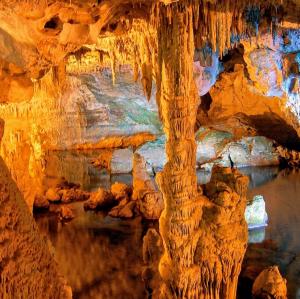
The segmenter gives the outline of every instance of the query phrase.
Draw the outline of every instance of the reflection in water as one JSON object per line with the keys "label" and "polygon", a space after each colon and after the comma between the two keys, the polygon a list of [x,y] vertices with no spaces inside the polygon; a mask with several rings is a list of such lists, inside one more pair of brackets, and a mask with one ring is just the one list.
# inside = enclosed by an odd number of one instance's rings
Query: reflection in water
{"label": "reflection in water", "polygon": [[83,189],[87,191],[94,191],[100,187],[107,189],[110,189],[110,185],[117,181],[119,182],[123,182],[130,185],[132,184],[132,177],[130,174],[114,175],[110,176],[106,170],[100,171],[93,166],[91,162],[94,158],[98,157],[101,150],[96,151],[63,151],[49,152],[46,156],[46,165],[44,184],[46,186],[50,184],[51,178],[57,178],[64,177],[67,181],[80,184]]}
{"label": "reflection in water", "polygon": [[141,236],[143,227],[139,219],[137,219],[127,222],[123,222],[107,217],[100,213],[84,212],[81,204],[76,204],[71,207],[76,210],[77,217],[69,223],[62,224],[56,220],[56,216],[44,217],[39,217],[36,219],[41,231],[47,234],[55,248],[56,252],[56,256],[61,272],[68,280],[73,290],[73,297],[76,298],[139,298],[146,298],[146,293],[144,289],[144,285],[140,277],[142,266]]}
{"label": "reflection in water", "polygon": [[251,197],[257,194],[262,194],[266,202],[266,208],[269,218],[269,224],[265,230],[265,240],[272,240],[273,246],[262,246],[258,248],[254,245],[249,247],[248,254],[245,263],[247,263],[247,258],[252,258],[254,262],[257,256],[256,263],[260,263],[263,256],[263,264],[269,265],[278,264],[281,266],[280,270],[287,279],[288,283],[289,298],[300,298],[297,294],[297,290],[300,286],[300,241],[299,237],[300,233],[300,173],[295,171],[290,171],[286,170],[281,172],[275,179],[268,182],[249,191],[249,196]]}
{"label": "reflection in water", "polygon": [[270,166],[268,167],[248,167],[242,168],[241,167],[240,172],[249,177],[249,188],[250,190],[254,188],[256,188],[267,183],[267,182],[271,181],[276,178],[280,171],[278,167]]}
{"label": "reflection in water", "polygon": [[[148,227],[145,223],[135,220],[126,222],[108,217],[101,213],[83,212],[82,203],[71,204],[77,217],[69,223],[61,224],[55,216],[46,214],[38,215],[37,222],[42,231],[50,237],[51,243],[55,246],[56,257],[62,273],[71,285],[74,293],[74,298],[147,298],[147,294],[151,293],[156,294],[160,288],[160,280],[156,264],[150,273],[142,260],[143,237]],[[277,168],[267,167],[265,168],[247,168],[240,170],[250,177],[250,189],[248,193],[249,199],[256,195],[260,194],[264,196],[269,217],[269,224],[265,231],[265,235],[258,231],[254,231],[258,236],[255,243],[270,239],[274,241],[260,244],[251,244],[247,251],[242,272],[242,276],[247,274],[249,267],[257,272],[269,265],[278,264],[282,273],[287,277],[290,298],[295,298],[300,285],[299,279],[300,259],[298,254],[300,250],[299,232],[300,228],[300,211],[297,204],[300,192],[300,174],[282,172]],[[101,173],[88,163],[93,155],[82,153],[56,152],[48,159],[46,172],[48,176],[65,176],[67,180],[79,183],[87,190],[94,190],[100,186],[109,188],[112,181],[123,181],[127,183],[131,183],[131,175],[110,178],[106,172]],[[215,261],[215,267],[219,267],[217,261],[220,253],[219,249],[224,239],[233,238],[225,245],[227,251],[234,247],[231,243],[237,240],[241,240],[239,233],[239,226],[232,221],[227,223],[228,230],[224,225],[218,230],[214,229],[218,219],[223,219],[226,214],[220,213],[217,218],[207,218],[207,222],[213,223],[210,232],[206,232],[199,244],[197,254],[199,261],[208,262],[210,258]],[[198,181],[205,182],[210,174],[198,172]],[[215,217],[214,208],[210,214],[208,208],[206,208],[206,217]],[[239,298],[246,299],[244,295]]]}

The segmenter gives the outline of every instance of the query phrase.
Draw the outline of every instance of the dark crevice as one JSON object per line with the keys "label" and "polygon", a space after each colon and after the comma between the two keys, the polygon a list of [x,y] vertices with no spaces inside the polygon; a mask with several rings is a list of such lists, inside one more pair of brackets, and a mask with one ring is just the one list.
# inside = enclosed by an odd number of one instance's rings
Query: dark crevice
{"label": "dark crevice", "polygon": [[261,115],[248,116],[251,121],[252,125],[257,131],[258,135],[265,136],[276,141],[277,143],[286,147],[289,149],[300,151],[300,139],[298,135],[296,130],[283,119],[279,116],[272,112],[268,112],[270,113],[265,113]]}
{"label": "dark crevice", "polygon": [[58,16],[54,17],[53,17],[45,23],[44,28],[45,29],[57,30],[61,30],[62,28],[62,23]]}

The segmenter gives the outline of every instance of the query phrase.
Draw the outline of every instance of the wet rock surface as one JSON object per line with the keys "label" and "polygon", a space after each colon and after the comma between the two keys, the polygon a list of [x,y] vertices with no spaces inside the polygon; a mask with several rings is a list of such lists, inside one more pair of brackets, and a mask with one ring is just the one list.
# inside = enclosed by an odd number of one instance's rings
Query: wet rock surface
{"label": "wet rock surface", "polygon": [[84,209],[88,210],[92,209],[106,209],[111,207],[118,203],[117,202],[110,191],[105,190],[101,188],[98,189],[98,190],[92,193],[91,193],[90,197],[84,204]]}
{"label": "wet rock surface", "polygon": [[116,182],[111,186],[111,192],[114,197],[117,201],[127,200],[131,197],[132,193],[132,188],[124,183]]}
{"label": "wet rock surface", "polygon": [[49,200],[45,197],[47,196],[41,195],[36,195],[33,206],[34,208],[34,210],[48,210],[50,206]]}

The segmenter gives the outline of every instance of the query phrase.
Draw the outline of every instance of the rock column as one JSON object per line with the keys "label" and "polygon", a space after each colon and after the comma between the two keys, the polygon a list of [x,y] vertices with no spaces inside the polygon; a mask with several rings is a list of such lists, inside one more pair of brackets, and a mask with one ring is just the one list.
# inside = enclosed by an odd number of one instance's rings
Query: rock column
{"label": "rock column", "polygon": [[244,216],[248,178],[240,175],[236,170],[226,169],[214,169],[211,183],[206,186],[203,191],[197,188],[196,166],[196,145],[194,132],[198,102],[193,75],[194,36],[193,27],[193,6],[183,1],[166,6],[161,5],[159,9],[158,38],[158,61],[156,74],[157,90],[157,99],[167,141],[166,146],[167,162],[162,172],[157,175],[157,182],[163,195],[165,207],[160,218],[160,233],[163,241],[164,253],[159,264],[159,272],[164,281],[161,290],[161,298],[170,298],[232,299],[236,297],[237,282],[243,256],[245,252],[247,241],[247,230]]}
{"label": "rock column", "polygon": [[187,276],[194,276],[194,255],[197,243],[202,210],[201,203],[198,197],[196,172],[195,168],[196,162],[196,147],[194,131],[197,111],[197,100],[193,74],[194,36],[193,32],[192,7],[188,5],[176,3],[168,6],[161,6],[158,33],[158,73],[160,77],[157,77],[157,98],[166,137],[166,151],[168,160],[162,172],[157,175],[157,181],[164,198],[165,208],[160,218],[160,232],[163,239],[165,252],[160,262],[159,270],[165,284],[162,290],[162,298],[194,298],[192,293],[196,286],[187,285],[191,283]]}

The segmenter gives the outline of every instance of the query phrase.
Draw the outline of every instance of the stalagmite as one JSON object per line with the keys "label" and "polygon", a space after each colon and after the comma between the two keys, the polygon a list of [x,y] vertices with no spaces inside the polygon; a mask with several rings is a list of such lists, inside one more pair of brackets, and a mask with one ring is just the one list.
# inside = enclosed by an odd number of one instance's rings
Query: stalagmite
{"label": "stalagmite", "polygon": [[192,5],[180,3],[160,8],[160,18],[158,28],[158,71],[156,80],[157,84],[157,98],[165,133],[167,138],[166,149],[168,160],[162,172],[157,175],[157,180],[165,202],[165,208],[160,218],[160,230],[165,250],[159,266],[159,270],[164,282],[161,291],[161,298],[181,298],[234,299],[236,295],[237,281],[247,241],[247,233],[246,224],[243,216],[246,204],[247,178],[234,171],[213,169],[212,183],[205,188],[205,195],[201,195],[201,188],[197,188],[197,181],[195,168],[196,148],[194,131],[197,107],[198,102],[194,83],[192,65],[194,50],[193,13]]}
{"label": "stalagmite", "polygon": [[162,290],[162,298],[186,298],[188,294],[199,282],[194,263],[194,255],[199,235],[199,227],[202,211],[202,206],[197,193],[197,183],[195,167],[196,148],[194,132],[197,108],[197,99],[193,76],[192,64],[194,52],[192,9],[191,5],[173,4],[167,7],[160,7],[160,21],[158,32],[159,50],[158,54],[159,72],[162,76],[157,78],[157,94],[164,130],[167,138],[166,149],[168,160],[162,172],[157,175],[157,181],[163,194],[165,208],[160,219],[160,230],[163,240],[165,251],[160,263],[159,271],[166,284]]}

